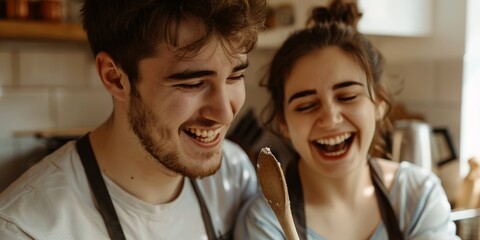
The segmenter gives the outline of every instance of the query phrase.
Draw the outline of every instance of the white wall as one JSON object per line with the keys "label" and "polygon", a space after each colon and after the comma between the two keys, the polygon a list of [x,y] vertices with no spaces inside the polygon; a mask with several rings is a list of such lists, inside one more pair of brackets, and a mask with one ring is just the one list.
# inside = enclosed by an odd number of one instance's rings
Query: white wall
{"label": "white wall", "polygon": [[480,88],[480,30],[478,24],[480,21],[480,2],[477,0],[468,0],[466,52],[464,59],[464,71],[463,84],[462,101],[461,144],[460,155],[461,159],[465,164],[462,165],[461,172],[462,176],[467,174],[468,170],[466,162],[472,157],[480,158],[480,145],[477,137],[480,135],[480,96],[479,92]]}
{"label": "white wall", "polygon": [[63,43],[53,42],[14,42],[0,41],[0,191],[22,172],[26,169],[30,162],[36,160],[37,156],[45,154],[47,147],[45,142],[37,139],[33,136],[14,136],[17,131],[82,127],[93,127],[97,125],[109,115],[112,109],[112,104],[109,95],[102,87],[97,77],[90,51],[86,44]]}

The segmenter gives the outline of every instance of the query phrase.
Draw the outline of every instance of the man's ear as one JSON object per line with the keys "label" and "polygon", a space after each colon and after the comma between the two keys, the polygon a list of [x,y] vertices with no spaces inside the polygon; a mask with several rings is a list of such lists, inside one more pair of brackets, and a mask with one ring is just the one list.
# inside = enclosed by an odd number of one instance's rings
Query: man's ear
{"label": "man's ear", "polygon": [[376,120],[378,121],[383,119],[385,115],[385,113],[387,106],[386,102],[381,100],[376,103]]}
{"label": "man's ear", "polygon": [[130,85],[128,79],[126,75],[115,63],[109,54],[105,52],[99,52],[96,57],[96,65],[97,71],[104,86],[110,93],[114,98],[123,101],[127,101],[130,91]]}

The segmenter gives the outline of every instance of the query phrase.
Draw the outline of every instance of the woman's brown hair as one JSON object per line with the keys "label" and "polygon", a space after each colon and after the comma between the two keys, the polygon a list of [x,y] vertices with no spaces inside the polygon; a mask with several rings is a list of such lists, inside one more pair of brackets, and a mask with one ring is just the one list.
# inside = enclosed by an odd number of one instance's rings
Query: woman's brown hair
{"label": "woman's brown hair", "polygon": [[374,156],[388,156],[389,151],[386,147],[384,136],[390,131],[391,125],[388,120],[388,115],[390,111],[392,102],[390,95],[382,81],[384,59],[380,52],[375,48],[367,38],[356,30],[356,25],[362,15],[354,2],[347,2],[340,0],[334,0],[329,6],[314,8],[307,23],[307,27],[294,33],[289,37],[275,54],[268,71],[267,77],[262,80],[260,85],[267,88],[270,95],[270,100],[262,112],[263,123],[266,128],[281,137],[280,123],[284,122],[284,95],[285,81],[296,62],[302,57],[314,51],[328,47],[335,46],[350,54],[358,63],[367,75],[367,82],[371,100],[376,103],[381,102],[385,103],[384,117],[378,122],[376,132],[370,152]]}

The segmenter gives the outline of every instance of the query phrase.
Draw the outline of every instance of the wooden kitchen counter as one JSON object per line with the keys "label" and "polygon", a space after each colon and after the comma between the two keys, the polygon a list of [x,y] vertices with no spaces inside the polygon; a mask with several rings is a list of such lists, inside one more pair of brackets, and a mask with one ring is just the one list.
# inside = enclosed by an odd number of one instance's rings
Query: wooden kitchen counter
{"label": "wooden kitchen counter", "polygon": [[15,137],[27,137],[48,138],[73,138],[80,137],[87,133],[88,132],[93,130],[95,128],[82,127],[84,128],[74,128],[52,129],[48,129],[26,130],[22,130],[16,131],[13,133]]}
{"label": "wooden kitchen counter", "polygon": [[13,132],[14,137],[33,137],[37,138],[43,142],[46,148],[47,154],[51,153],[66,143],[70,141],[75,140],[81,137],[94,129],[93,127],[89,128],[90,127],[85,127],[81,128],[74,128],[52,129],[23,130]]}

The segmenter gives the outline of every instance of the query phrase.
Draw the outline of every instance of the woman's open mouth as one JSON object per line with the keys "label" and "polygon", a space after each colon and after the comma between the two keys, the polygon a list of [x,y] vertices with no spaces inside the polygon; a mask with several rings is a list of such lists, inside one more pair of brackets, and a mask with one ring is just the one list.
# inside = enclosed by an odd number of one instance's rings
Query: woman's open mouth
{"label": "woman's open mouth", "polygon": [[322,153],[326,156],[329,157],[334,157],[339,156],[345,153],[346,153],[349,148],[349,147],[353,141],[355,135],[351,133],[345,133],[333,137],[329,137],[318,139],[314,141],[315,145],[320,151]]}

